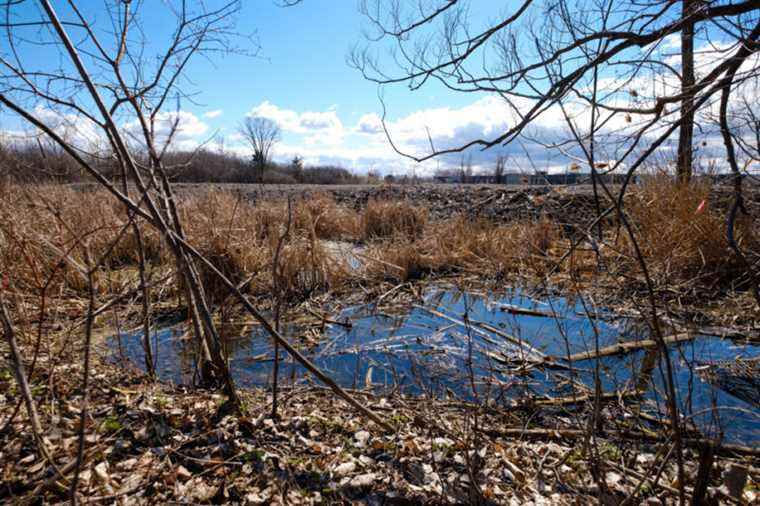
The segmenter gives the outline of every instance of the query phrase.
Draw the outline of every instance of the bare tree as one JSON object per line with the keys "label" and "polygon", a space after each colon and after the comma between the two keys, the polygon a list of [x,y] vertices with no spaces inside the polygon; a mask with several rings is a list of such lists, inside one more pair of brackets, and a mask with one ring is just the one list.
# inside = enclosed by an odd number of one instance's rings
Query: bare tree
{"label": "bare tree", "polygon": [[459,174],[459,183],[471,183],[472,181],[473,170],[472,163],[472,156],[463,154],[460,159]]}
{"label": "bare tree", "polygon": [[680,125],[676,168],[677,172],[677,180],[681,183],[687,183],[691,178],[693,171],[693,144],[694,122],[695,117],[693,87],[695,83],[694,54],[694,34],[695,24],[693,20],[693,15],[699,6],[699,0],[682,0],[682,19],[686,20],[681,31],[681,92],[682,96],[681,107],[683,119]]}
{"label": "bare tree", "polygon": [[[367,47],[356,47],[349,60],[368,79],[383,86],[406,84],[414,91],[436,81],[457,92],[493,94],[503,99],[508,127],[489,137],[474,138],[460,144],[432,145],[428,151],[401,152],[420,162],[444,154],[508,144],[529,133],[530,128],[540,117],[557,111],[559,102],[574,102],[577,111],[594,103],[602,115],[597,122],[597,148],[605,147],[610,156],[598,149],[596,154],[615,161],[611,169],[626,167],[635,172],[652,153],[673,140],[675,131],[692,121],[692,116],[716,101],[721,78],[742,46],[757,53],[758,4],[748,1],[729,4],[714,2],[671,2],[616,0],[572,4],[566,0],[553,0],[542,4],[525,0],[508,11],[476,26],[470,17],[470,2],[463,0],[387,4],[377,0],[364,0],[362,7],[372,29]],[[702,45],[713,48],[709,66],[701,69],[699,81],[682,83],[681,72],[670,62],[669,40],[685,31],[688,42],[692,25],[694,34],[703,34]],[[740,73],[742,81],[758,76],[757,62],[747,60]],[[593,72],[598,72],[603,85],[594,98],[588,83]],[[388,43],[391,64],[384,64],[375,48]],[[391,143],[394,134],[384,122]],[[709,38],[720,31],[718,40]],[[689,61],[687,42],[685,64]],[[609,17],[606,13],[625,13]]]}
{"label": "bare tree", "polygon": [[504,177],[506,162],[506,157],[502,155],[498,155],[496,161],[494,169],[494,183],[499,184],[504,184]]}
{"label": "bare tree", "polygon": [[280,141],[281,135],[281,130],[278,124],[272,120],[267,118],[254,116],[249,116],[240,124],[238,130],[245,140],[250,146],[253,152],[252,158],[253,164],[258,173],[257,176],[259,181],[263,181],[263,177],[266,166],[271,160],[272,150],[276,143]]}

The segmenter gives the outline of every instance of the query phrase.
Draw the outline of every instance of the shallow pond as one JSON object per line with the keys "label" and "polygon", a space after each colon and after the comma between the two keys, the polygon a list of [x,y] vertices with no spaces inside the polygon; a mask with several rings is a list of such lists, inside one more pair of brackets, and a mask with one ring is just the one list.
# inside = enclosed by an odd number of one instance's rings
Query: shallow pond
{"label": "shallow pond", "polygon": [[[330,317],[351,325],[327,324],[322,332],[289,324],[282,330],[322,369],[343,386],[439,397],[453,396],[481,402],[488,400],[507,403],[517,400],[566,397],[592,387],[596,364],[593,360],[578,361],[570,368],[525,367],[524,359],[535,359],[545,355],[560,357],[592,350],[620,343],[649,338],[648,327],[639,320],[604,313],[584,300],[572,300],[557,296],[532,297],[516,289],[495,296],[460,291],[446,286],[428,289],[420,302],[386,314],[372,304],[344,308]],[[703,380],[704,363],[760,356],[760,346],[743,345],[713,336],[697,336],[692,340],[672,345],[670,351],[682,412],[691,418],[704,433],[712,435],[723,432],[727,441],[755,444],[760,438],[760,411],[757,398],[739,398]],[[623,391],[643,382],[648,383],[647,404],[653,414],[664,413],[663,362],[652,349],[601,358],[597,369],[605,392]],[[270,384],[274,360],[271,342],[262,329],[255,328],[250,334],[227,342],[232,372],[241,386],[265,386]],[[181,383],[194,381],[193,348],[183,324],[155,329],[157,371],[161,378]],[[110,339],[116,357],[128,358],[140,367],[144,362],[139,332]],[[312,381],[304,369],[282,354],[280,382],[293,383]]]}

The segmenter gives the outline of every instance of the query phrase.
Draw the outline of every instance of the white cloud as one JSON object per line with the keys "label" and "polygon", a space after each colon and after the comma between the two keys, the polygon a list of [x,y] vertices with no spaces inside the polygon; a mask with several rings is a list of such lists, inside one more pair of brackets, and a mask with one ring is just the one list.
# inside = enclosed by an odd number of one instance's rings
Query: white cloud
{"label": "white cloud", "polygon": [[203,117],[210,119],[213,119],[218,117],[222,115],[223,114],[223,110],[219,109],[214,110],[208,111],[203,114]]}
{"label": "white cloud", "polygon": [[[419,164],[396,153],[386,140],[381,119],[376,113],[364,113],[352,127],[345,127],[335,110],[298,112],[280,107],[267,101],[253,108],[249,114],[261,115],[278,122],[284,130],[292,135],[277,149],[280,157],[303,156],[308,163],[336,163],[359,170],[375,169],[383,173],[401,173],[415,170],[419,173],[431,173],[437,168],[447,168],[459,166],[463,153],[452,153]],[[396,148],[408,155],[419,157],[427,155],[432,151],[456,148],[476,139],[493,140],[506,132],[520,121],[521,116],[531,109],[533,102],[527,99],[516,99],[511,106],[498,95],[483,95],[462,107],[442,107],[422,109],[386,120],[386,126]],[[475,170],[491,171],[498,155],[508,156],[509,169],[529,172],[535,169],[555,172],[567,169],[573,156],[582,161],[583,154],[573,141],[561,109],[555,105],[545,110],[529,125],[520,141],[504,146],[497,145],[485,151],[476,146],[463,155],[471,157]],[[606,96],[606,104],[621,107],[652,107],[656,97],[679,92],[680,84],[674,75],[643,73],[630,80],[620,77],[604,77],[599,84],[602,89],[614,91]],[[631,145],[637,131],[649,120],[650,116],[618,113],[609,120],[603,111],[604,123],[596,148],[598,160],[616,161]],[[722,149],[722,144],[710,129],[714,121],[714,101],[700,112],[697,140],[700,155],[706,159]],[[650,130],[625,161],[629,163],[677,118],[678,104],[669,105],[663,120]],[[704,75],[726,56],[726,47],[717,47],[711,51],[703,47],[697,49],[697,74]],[[582,133],[587,131],[591,112],[586,103],[570,100],[565,103],[565,109]],[[759,103],[760,89],[756,79],[736,85],[737,95],[749,95],[747,103]],[[671,37],[660,48],[671,56],[679,41]],[[760,54],[743,65],[742,72],[760,68]],[[566,143],[562,149],[550,149],[531,141],[531,137],[549,143]],[[675,146],[671,138],[659,150],[667,158]],[[668,60],[677,70],[681,65],[675,56]]]}
{"label": "white cloud", "polygon": [[268,101],[265,101],[250,110],[246,116],[253,117],[264,117],[276,122],[283,130],[288,131],[295,132],[300,129],[300,119],[299,114],[294,111],[286,109],[282,109]]}
{"label": "white cloud", "polygon": [[[248,115],[265,117],[278,123],[284,132],[291,135],[276,147],[276,159],[285,161],[296,155],[303,157],[307,163],[318,164],[335,163],[360,171],[376,170],[382,173],[406,173],[414,169],[418,174],[430,174],[438,168],[458,165],[462,155],[456,154],[420,163],[395,152],[384,134],[380,117],[374,112],[360,116],[355,126],[346,129],[335,110],[299,112],[265,101],[250,110]],[[486,96],[458,109],[449,107],[424,109],[388,121],[387,126],[392,139],[400,151],[408,155],[421,156],[429,153],[431,139],[436,149],[456,147],[476,138],[488,139],[500,135],[518,118],[500,97]],[[497,147],[487,151],[471,150],[472,162],[476,170],[490,170],[497,155],[511,151],[514,160],[523,159],[525,167],[529,165],[523,152],[518,153],[512,148]],[[544,150],[536,150],[531,154],[540,168],[549,167]],[[553,127],[556,119],[547,117],[545,128]],[[241,144],[235,149],[242,154],[248,154],[247,148]]]}
{"label": "white cloud", "polygon": [[373,135],[383,133],[382,121],[379,115],[375,113],[370,113],[362,115],[356,124],[355,130],[357,133]]}
{"label": "white cloud", "polygon": [[168,135],[176,123],[177,130],[174,136],[178,139],[196,138],[204,134],[208,131],[209,126],[192,113],[185,111],[171,112],[159,113],[156,118],[156,131],[158,135]]}
{"label": "white cloud", "polygon": [[300,115],[300,126],[306,130],[317,130],[342,128],[342,124],[334,111],[329,111],[327,112],[305,112]]}
{"label": "white cloud", "polygon": [[484,136],[490,136],[502,131],[507,127],[512,114],[503,100],[493,96],[486,96],[466,106],[454,109],[448,107],[419,110],[399,119],[387,123],[390,134],[396,140],[409,143],[427,142],[430,137],[434,142],[457,139],[462,130],[473,130]]}
{"label": "white cloud", "polygon": [[65,140],[83,149],[88,149],[98,144],[102,144],[104,140],[104,136],[102,130],[89,119],[79,114],[67,113],[62,113],[52,109],[39,106],[37,106],[34,111],[35,116],[41,120],[57,134]]}
{"label": "white cloud", "polygon": [[[184,150],[196,147],[205,139],[201,138],[209,129],[208,125],[194,114],[187,111],[160,112],[156,117],[154,129],[155,141],[160,150],[169,139],[169,136],[173,129],[177,128],[171,139],[171,148]],[[137,118],[124,123],[121,128],[130,136],[131,140],[142,146],[144,142],[141,128]]]}
{"label": "white cloud", "polygon": [[346,133],[345,129],[334,108],[326,111],[308,111],[300,113],[292,110],[282,108],[267,101],[265,101],[250,110],[247,116],[255,116],[267,118],[277,123],[284,131],[307,136],[305,142],[312,145],[319,144],[335,145],[341,143]]}

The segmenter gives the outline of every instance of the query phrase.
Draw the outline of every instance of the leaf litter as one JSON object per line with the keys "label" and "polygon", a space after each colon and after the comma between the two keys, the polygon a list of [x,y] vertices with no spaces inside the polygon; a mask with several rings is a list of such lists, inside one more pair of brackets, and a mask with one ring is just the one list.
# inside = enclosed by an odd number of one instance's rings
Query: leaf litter
{"label": "leaf litter", "polygon": [[[602,454],[605,482],[603,491],[592,479],[578,439],[570,434],[575,423],[570,417],[453,402],[401,396],[381,397],[364,390],[353,392],[395,427],[396,433],[384,433],[352,413],[345,404],[318,386],[296,386],[281,393],[279,419],[268,418],[270,398],[263,389],[245,391],[243,395],[249,416],[236,417],[228,413],[221,394],[150,381],[138,372],[97,360],[93,368],[86,443],[78,493],[92,503],[133,504],[181,503],[300,504],[579,504],[603,496],[614,504],[639,486],[649,504],[660,504],[672,497],[675,463],[667,464],[657,485],[641,480],[650,475],[656,446],[611,436],[594,441]],[[76,365],[58,366],[54,391],[47,391],[46,362],[42,356],[35,394],[45,406],[45,440],[55,465],[38,458],[34,439],[25,422],[26,414],[22,407],[0,440],[3,483],[0,500],[23,503],[54,503],[67,500],[70,472],[64,472],[75,457],[80,368]],[[740,497],[733,499],[727,484],[712,490],[713,497],[751,502],[757,501],[758,457],[722,458],[716,469],[749,469]],[[1,423],[6,424],[19,398],[6,377],[2,378]],[[527,414],[534,422],[520,435]]]}

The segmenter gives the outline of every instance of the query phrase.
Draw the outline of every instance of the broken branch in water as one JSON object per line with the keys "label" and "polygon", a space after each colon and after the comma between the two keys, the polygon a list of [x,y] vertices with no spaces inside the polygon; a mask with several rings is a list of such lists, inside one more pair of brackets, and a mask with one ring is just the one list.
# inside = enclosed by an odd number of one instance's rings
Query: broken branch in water
{"label": "broken branch in water", "polygon": [[348,329],[352,329],[353,325],[348,319],[345,321],[340,321],[328,318],[326,315],[317,312],[310,308],[306,308],[307,312],[320,319],[323,324],[331,324],[341,326]]}
{"label": "broken branch in water", "polygon": [[[521,340],[517,338],[504,333],[498,332],[498,334],[519,347],[523,351],[527,351],[529,355],[526,359],[530,361],[539,362],[543,361],[547,358],[543,353]],[[465,328],[470,329],[482,336],[490,337],[486,332],[472,325],[473,322],[468,323],[450,316],[437,310],[420,305],[414,305],[414,307],[425,311],[433,315],[450,321]],[[493,327],[488,328],[492,331]]]}
{"label": "broken branch in water", "polygon": [[507,304],[503,304],[500,306],[500,310],[506,312],[517,315],[521,315],[538,317],[555,318],[556,316],[554,313],[546,312],[524,308],[523,307]]}
{"label": "broken branch in water", "polygon": [[[633,341],[620,343],[599,349],[597,353],[590,351],[577,353],[564,358],[569,362],[574,362],[634,352],[643,349],[649,349],[658,347],[658,342],[651,339]],[[691,333],[682,333],[662,338],[663,342],[668,345],[693,340],[695,335]]]}

